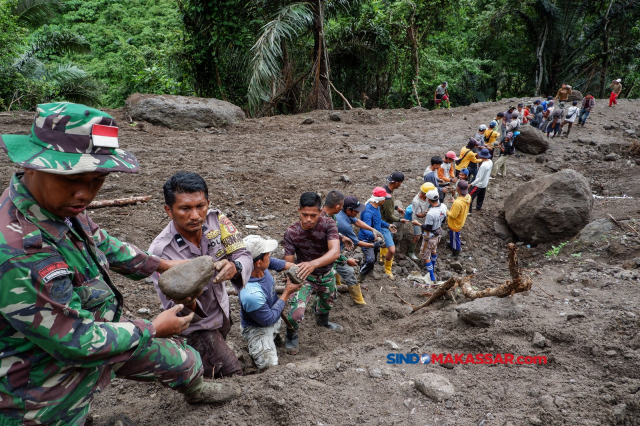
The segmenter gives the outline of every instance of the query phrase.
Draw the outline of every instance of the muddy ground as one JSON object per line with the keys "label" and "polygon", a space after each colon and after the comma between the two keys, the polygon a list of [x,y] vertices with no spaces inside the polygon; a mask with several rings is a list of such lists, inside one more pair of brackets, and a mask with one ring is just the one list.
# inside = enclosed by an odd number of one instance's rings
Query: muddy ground
{"label": "muddy ground", "polygon": [[[367,277],[366,308],[354,307],[347,294],[341,294],[331,316],[346,329],[342,335],[318,329],[309,314],[300,330],[301,353],[293,357],[279,351],[280,365],[261,374],[231,379],[242,385],[243,397],[221,407],[187,405],[178,394],[155,384],[115,380],[95,401],[92,410],[94,425],[113,425],[117,418],[125,424],[152,426],[169,424],[302,425],[404,424],[409,425],[591,425],[640,423],[640,335],[636,335],[640,308],[638,264],[632,259],[640,257],[640,233],[611,225],[608,239],[592,243],[571,242],[555,258],[545,256],[551,245],[518,248],[522,265],[534,276],[532,291],[512,297],[518,315],[501,319],[486,329],[463,323],[454,309],[463,299],[440,301],[414,315],[393,293],[416,305],[423,301],[422,289],[402,278],[416,267],[401,255],[396,259],[396,281],[387,280],[378,264],[374,275]],[[183,133],[145,124],[130,125],[123,110],[111,111],[121,124],[121,145],[139,158],[142,170],[138,175],[116,174],[110,176],[97,199],[153,195],[151,203],[91,212],[92,219],[115,236],[146,249],[168,220],[163,210],[161,186],[169,176],[180,170],[195,171],[206,177],[213,206],[224,210],[245,234],[252,232],[280,240],[286,227],[296,220],[298,195],[310,189],[325,194],[333,188],[366,200],[372,188],[385,183],[384,177],[398,169],[408,178],[395,195],[407,206],[418,190],[430,157],[451,150],[458,152],[481,123],[487,123],[515,99],[439,111],[371,110],[340,111],[342,122],[329,121],[327,111],[249,120],[234,128]],[[499,285],[507,276],[506,241],[495,235],[495,222],[502,222],[504,198],[520,183],[564,167],[578,170],[590,180],[593,193],[605,197],[629,196],[634,198],[597,198],[591,219],[640,219],[640,168],[625,150],[637,139],[624,130],[634,129],[640,135],[640,102],[624,100],[612,110],[600,99],[585,128],[574,128],[569,139],[554,139],[544,162],[525,154],[509,159],[507,178],[491,180],[483,213],[470,217],[463,231],[462,275],[475,270],[474,284],[479,287]],[[387,365],[387,353],[506,353],[547,356],[547,365],[456,365],[451,369],[435,365]],[[125,297],[127,316],[151,319],[160,312],[159,300],[150,282],[135,282],[116,276],[115,281]],[[425,372],[437,373],[450,380],[455,392],[438,403],[415,389],[414,378]],[[0,114],[0,133],[26,133],[32,122],[32,113]],[[234,326],[229,338],[247,361],[246,345],[240,337],[237,297],[231,297]],[[0,182],[5,188],[15,168],[3,154],[0,158]],[[437,276],[455,274],[442,244]],[[546,344],[531,345],[536,331],[546,338]],[[610,152],[621,155],[614,161],[602,161]],[[248,231],[244,225],[259,225],[259,231]],[[142,307],[150,310],[150,314],[137,314]],[[313,124],[300,124],[306,118],[313,118]],[[585,314],[568,321],[571,313]],[[339,180],[344,173],[350,182]]]}

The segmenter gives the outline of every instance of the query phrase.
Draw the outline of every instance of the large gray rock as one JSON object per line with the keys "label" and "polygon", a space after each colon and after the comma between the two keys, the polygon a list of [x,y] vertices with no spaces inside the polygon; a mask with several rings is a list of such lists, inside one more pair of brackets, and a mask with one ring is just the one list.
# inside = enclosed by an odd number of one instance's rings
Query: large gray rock
{"label": "large gray rock", "polygon": [[438,402],[448,398],[454,395],[455,391],[453,386],[446,377],[432,373],[424,373],[416,376],[414,380],[415,388],[431,399]]}
{"label": "large gray rock", "polygon": [[180,300],[185,298],[198,296],[216,272],[215,261],[211,256],[201,256],[179,265],[173,267],[161,274],[158,283],[160,289],[164,295],[173,300]]}
{"label": "large gray rock", "polygon": [[488,297],[481,298],[456,306],[455,310],[458,312],[458,317],[463,321],[474,326],[487,327],[492,326],[496,319],[516,319],[525,315],[521,307],[514,298],[508,297],[503,298]]}
{"label": "large gray rock", "polygon": [[588,224],[593,206],[593,199],[589,183],[583,175],[571,169],[566,169],[554,174],[543,176],[518,186],[505,200],[504,204],[506,221],[511,229],[521,241],[533,244],[568,240],[576,235]]}
{"label": "large gray rock", "polygon": [[535,155],[541,154],[547,151],[549,147],[549,143],[544,136],[544,134],[538,129],[529,125],[521,125],[519,129],[520,135],[515,138],[514,144],[516,149],[522,152]]}
{"label": "large gray rock", "polygon": [[567,102],[577,101],[581,101],[583,98],[584,97],[582,93],[579,91],[575,89],[572,89],[572,94],[568,96]]}
{"label": "large gray rock", "polygon": [[237,124],[245,119],[245,115],[241,108],[228,102],[210,98],[203,98],[167,95],[155,95],[135,93],[129,96],[125,102],[132,119],[144,121],[176,130],[192,130],[210,127],[219,127]]}

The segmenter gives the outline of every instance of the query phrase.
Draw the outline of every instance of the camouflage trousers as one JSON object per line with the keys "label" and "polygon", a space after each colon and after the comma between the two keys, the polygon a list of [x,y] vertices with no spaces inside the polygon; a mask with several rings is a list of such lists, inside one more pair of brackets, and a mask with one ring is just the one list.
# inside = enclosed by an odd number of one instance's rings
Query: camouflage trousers
{"label": "camouflage trousers", "polygon": [[316,290],[316,301],[315,312],[322,314],[329,313],[335,301],[337,294],[335,276],[336,270],[334,269],[322,276],[308,276],[299,291],[291,295],[288,302],[290,307],[287,317],[292,326],[297,330],[304,317],[305,311],[313,295],[313,290]]}
{"label": "camouflage trousers", "polygon": [[254,327],[250,326],[241,328],[241,335],[247,342],[249,352],[256,365],[257,368],[261,370],[265,368],[278,365],[278,357],[274,339],[278,334],[282,325],[282,318],[275,323],[266,327]]}
{"label": "camouflage trousers", "polygon": [[[103,375],[105,382],[98,384],[101,389],[105,388],[113,377],[146,382],[157,381],[162,385],[179,391],[187,387],[189,383],[201,376],[203,371],[200,357],[197,351],[178,338],[155,338],[148,347],[139,353],[133,355],[125,362],[115,364],[105,367],[111,370],[111,374]],[[58,422],[46,423],[53,425],[83,425],[89,412],[90,402],[79,411],[73,419],[69,419],[68,404],[63,408],[58,404],[51,405],[50,410],[64,409],[64,413],[60,413],[60,418],[66,419]],[[0,416],[0,425],[12,425],[15,423],[4,423]],[[22,422],[17,422],[16,425],[22,425]]]}

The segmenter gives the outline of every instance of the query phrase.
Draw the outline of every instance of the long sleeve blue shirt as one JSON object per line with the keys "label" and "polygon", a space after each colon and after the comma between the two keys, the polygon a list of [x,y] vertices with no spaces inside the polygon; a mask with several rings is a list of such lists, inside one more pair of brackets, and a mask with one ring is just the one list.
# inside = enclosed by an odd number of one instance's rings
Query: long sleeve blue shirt
{"label": "long sleeve blue shirt", "polygon": [[245,287],[238,294],[241,310],[240,308],[241,323],[242,327],[267,327],[277,322],[286,303],[279,298],[276,292],[275,283],[273,278],[269,270],[281,271],[285,268],[286,262],[280,259],[272,258],[271,257],[269,267],[262,278],[257,278],[251,277]]}
{"label": "long sleeve blue shirt", "polygon": [[[389,228],[389,224],[381,219],[381,214],[379,208],[373,207],[372,203],[367,203],[365,211],[361,213],[361,220],[371,227],[379,231],[383,228]],[[359,241],[371,242],[375,241],[375,237],[372,232],[364,229],[360,229],[358,236]]]}

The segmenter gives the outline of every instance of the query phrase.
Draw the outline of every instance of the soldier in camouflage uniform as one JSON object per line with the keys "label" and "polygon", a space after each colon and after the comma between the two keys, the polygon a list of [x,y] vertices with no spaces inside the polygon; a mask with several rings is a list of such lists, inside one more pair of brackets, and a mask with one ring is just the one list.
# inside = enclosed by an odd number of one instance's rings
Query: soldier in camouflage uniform
{"label": "soldier in camouflage uniform", "polygon": [[227,401],[239,395],[240,388],[203,381],[201,359],[196,351],[181,341],[170,337],[184,331],[192,317],[180,318],[175,315],[183,306],[164,312],[152,321],[122,319],[123,297],[109,278],[109,268],[136,280],[166,270],[179,262],[160,259],[112,237],[93,222],[85,212],[86,206],[93,200],[109,172],[136,172],[139,164],[133,155],[118,148],[116,120],[103,112],[77,104],[55,103],[40,106],[29,136],[1,135],[0,145],[24,172],[14,174],[9,188],[0,196],[0,425],[83,425],[95,394],[105,388],[114,377],[143,381],[157,381],[184,394],[188,403]]}

